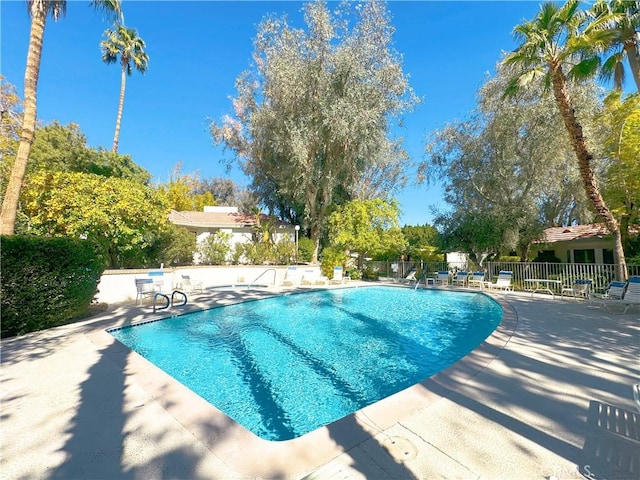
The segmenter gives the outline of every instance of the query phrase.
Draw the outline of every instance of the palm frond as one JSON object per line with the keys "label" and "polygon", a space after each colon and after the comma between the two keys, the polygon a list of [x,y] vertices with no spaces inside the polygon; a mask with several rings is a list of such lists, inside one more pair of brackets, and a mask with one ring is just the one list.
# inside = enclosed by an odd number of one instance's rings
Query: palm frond
{"label": "palm frond", "polygon": [[583,59],[568,70],[568,76],[576,80],[581,81],[595,76],[598,71],[600,65],[600,61],[599,57],[595,56],[591,56]]}

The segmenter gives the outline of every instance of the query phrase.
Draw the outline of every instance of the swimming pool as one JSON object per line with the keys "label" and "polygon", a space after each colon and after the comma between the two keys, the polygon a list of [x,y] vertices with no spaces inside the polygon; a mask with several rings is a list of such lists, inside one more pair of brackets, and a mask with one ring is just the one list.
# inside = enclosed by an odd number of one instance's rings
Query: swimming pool
{"label": "swimming pool", "polygon": [[159,367],[259,437],[275,441],[295,438],[341,418],[427,378],[451,365],[471,351],[497,327],[502,317],[502,309],[494,300],[482,294],[376,286],[305,292],[227,306],[109,331],[120,341]]}

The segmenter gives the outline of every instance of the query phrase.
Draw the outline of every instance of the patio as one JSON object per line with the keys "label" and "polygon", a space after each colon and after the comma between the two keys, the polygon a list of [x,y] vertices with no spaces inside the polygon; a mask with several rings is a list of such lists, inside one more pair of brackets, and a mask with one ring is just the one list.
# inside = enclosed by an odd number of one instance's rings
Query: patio
{"label": "patio", "polygon": [[[420,479],[443,478],[637,478],[640,452],[639,416],[632,399],[632,384],[640,382],[640,316],[636,308],[624,315],[588,308],[585,302],[512,292],[493,295],[502,303],[506,316],[500,328],[469,356],[441,373],[410,389],[412,393],[393,396],[311,434],[306,441],[256,443],[227,418],[212,414],[214,408],[137,355],[108,340],[104,328],[153,317],[147,308],[119,307],[96,319],[2,341],[2,458],[0,464],[3,478],[199,478],[208,479],[281,478]],[[624,431],[602,420],[614,415],[636,428]],[[239,293],[227,292],[214,298],[224,303],[238,300]],[[602,457],[602,452],[612,452],[613,464]],[[198,298],[202,306],[212,299],[205,295]],[[265,292],[248,292],[257,297]]]}

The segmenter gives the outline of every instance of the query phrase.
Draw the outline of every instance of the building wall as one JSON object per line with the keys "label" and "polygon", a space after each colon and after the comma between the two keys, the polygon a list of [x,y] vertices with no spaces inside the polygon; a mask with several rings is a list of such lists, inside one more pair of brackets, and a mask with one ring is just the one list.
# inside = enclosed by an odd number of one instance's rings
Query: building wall
{"label": "building wall", "polygon": [[573,263],[583,263],[581,262],[576,262],[575,250],[594,250],[594,260],[592,263],[600,264],[605,263],[604,250],[610,250],[613,248],[613,244],[611,240],[607,239],[593,239],[578,240],[567,242],[559,242],[540,249],[543,250],[553,250],[555,254],[562,262]]}

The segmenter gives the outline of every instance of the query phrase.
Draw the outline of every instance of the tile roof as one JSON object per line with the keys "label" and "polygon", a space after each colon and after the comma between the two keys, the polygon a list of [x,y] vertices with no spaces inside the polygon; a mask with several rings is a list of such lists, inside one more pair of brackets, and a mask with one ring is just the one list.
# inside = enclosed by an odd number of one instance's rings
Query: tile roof
{"label": "tile roof", "polygon": [[[590,224],[586,225],[577,225],[562,227],[551,227],[544,230],[543,237],[540,243],[552,243],[577,240],[589,238],[599,238],[610,237],[611,234],[605,224]],[[630,233],[640,233],[640,226],[630,226]]]}
{"label": "tile roof", "polygon": [[[188,227],[216,228],[249,227],[256,225],[256,219],[254,215],[235,212],[214,212],[192,211],[179,211],[172,210],[169,215],[169,221],[177,225]],[[260,220],[265,221],[269,220],[269,216],[261,213]],[[277,226],[286,226],[288,225],[279,221]]]}
{"label": "tile roof", "polygon": [[[230,227],[235,227],[254,226],[257,222],[254,216],[241,213],[217,212],[189,211],[179,211],[172,210],[169,215],[169,221],[180,226],[207,227],[219,228]],[[260,215],[265,221],[268,217],[265,215]]]}

